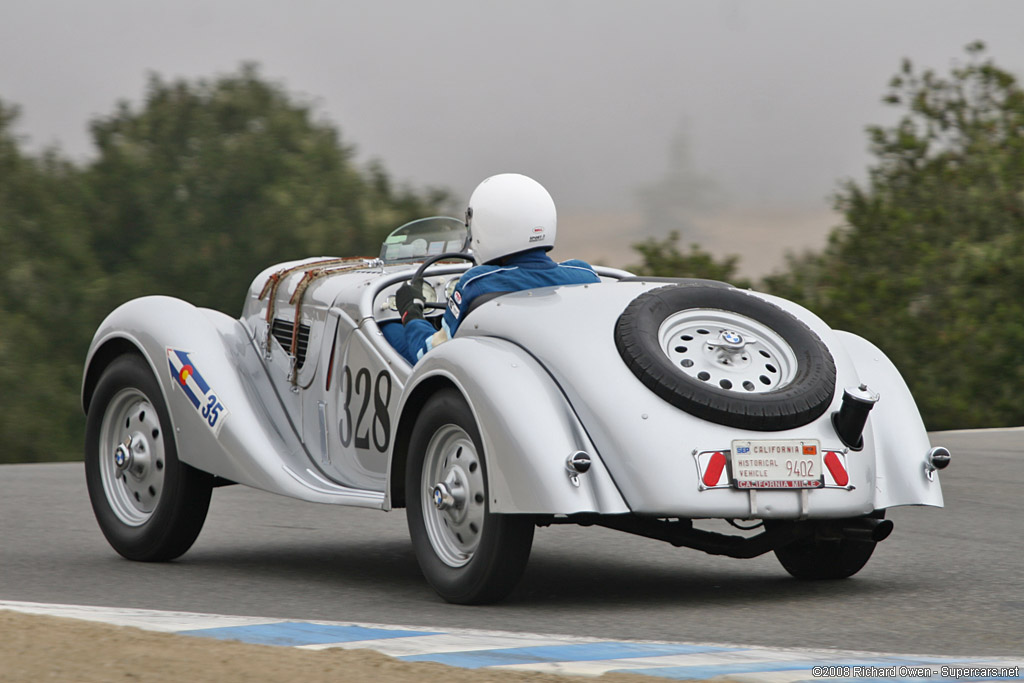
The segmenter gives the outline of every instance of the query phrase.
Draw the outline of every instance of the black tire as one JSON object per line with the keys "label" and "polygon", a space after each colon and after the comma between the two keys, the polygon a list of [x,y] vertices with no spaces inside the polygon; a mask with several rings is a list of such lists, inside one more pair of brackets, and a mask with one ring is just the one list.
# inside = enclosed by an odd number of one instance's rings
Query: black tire
{"label": "black tire", "polygon": [[[90,404],[87,419],[85,451],[85,469],[89,495],[98,524],[111,546],[125,558],[140,561],[167,561],[180,556],[191,547],[201,530],[209,507],[213,479],[210,475],[180,462],[177,455],[171,420],[155,377],[142,357],[130,354],[117,358],[103,371]],[[115,445],[127,436],[133,436],[131,468],[123,469],[115,465]]]}
{"label": "black tire", "polygon": [[[460,604],[481,604],[499,601],[508,595],[519,581],[525,569],[531,549],[535,525],[529,516],[490,513],[484,452],[478,428],[469,406],[458,391],[446,388],[428,400],[418,417],[411,434],[406,479],[407,520],[414,549],[423,575],[438,594],[448,602]],[[439,468],[460,485],[450,487],[465,497],[462,508],[438,509],[431,499],[432,476]]]}
{"label": "black tire", "polygon": [[[786,311],[762,299],[733,288],[697,284],[669,286],[646,292],[633,300],[618,319],[615,329],[615,341],[621,357],[636,377],[662,399],[695,416],[715,423],[747,430],[780,431],[805,425],[821,416],[831,404],[836,387],[836,368],[831,355],[821,339],[804,324]],[[794,376],[786,383],[767,391],[757,391],[740,387],[723,388],[691,376],[677,366],[662,347],[659,336],[663,323],[673,315],[691,311],[706,311],[712,315],[739,315],[763,325],[780,337],[791,348],[795,361]]]}
{"label": "black tire", "polygon": [[[792,577],[803,580],[832,580],[848,578],[860,571],[867,564],[875,549],[877,542],[844,539],[840,540],[819,540],[809,538],[775,549],[774,553],[782,566]],[[885,513],[875,513],[872,517],[883,518]]]}

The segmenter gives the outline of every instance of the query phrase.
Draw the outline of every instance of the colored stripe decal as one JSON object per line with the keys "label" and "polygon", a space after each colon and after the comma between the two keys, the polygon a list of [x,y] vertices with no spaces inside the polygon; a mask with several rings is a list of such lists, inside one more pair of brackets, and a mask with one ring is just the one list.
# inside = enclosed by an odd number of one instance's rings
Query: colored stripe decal
{"label": "colored stripe decal", "polygon": [[833,478],[838,486],[847,486],[849,482],[849,476],[837,454],[832,451],[827,451],[825,455],[824,462]]}
{"label": "colored stripe decal", "polygon": [[725,455],[721,452],[715,452],[711,457],[708,466],[703,478],[704,485],[708,487],[713,487],[718,484],[726,464],[726,460]]}

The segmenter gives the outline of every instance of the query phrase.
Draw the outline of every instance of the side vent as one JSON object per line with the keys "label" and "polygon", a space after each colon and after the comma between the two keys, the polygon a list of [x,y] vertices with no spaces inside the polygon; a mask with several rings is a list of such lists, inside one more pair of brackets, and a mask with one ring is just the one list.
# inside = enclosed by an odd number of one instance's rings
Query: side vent
{"label": "side vent", "polygon": [[[275,318],[272,323],[271,330],[272,335],[289,354],[291,354],[292,339],[294,326],[293,322],[279,318]],[[296,368],[301,369],[304,363],[308,346],[310,333],[310,325],[300,324],[298,331],[296,343]]]}

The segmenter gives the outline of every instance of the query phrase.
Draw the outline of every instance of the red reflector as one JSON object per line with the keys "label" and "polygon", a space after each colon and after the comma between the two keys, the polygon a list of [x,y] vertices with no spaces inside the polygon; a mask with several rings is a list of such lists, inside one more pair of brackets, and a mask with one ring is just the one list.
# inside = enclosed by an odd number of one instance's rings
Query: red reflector
{"label": "red reflector", "polygon": [[702,480],[705,486],[712,487],[717,485],[721,477],[724,468],[726,464],[726,460],[725,455],[721,452],[716,452],[712,454]]}
{"label": "red reflector", "polygon": [[824,462],[833,478],[835,482],[838,486],[847,486],[849,482],[849,477],[848,473],[845,469],[842,462],[836,453],[832,451],[827,451],[824,458]]}

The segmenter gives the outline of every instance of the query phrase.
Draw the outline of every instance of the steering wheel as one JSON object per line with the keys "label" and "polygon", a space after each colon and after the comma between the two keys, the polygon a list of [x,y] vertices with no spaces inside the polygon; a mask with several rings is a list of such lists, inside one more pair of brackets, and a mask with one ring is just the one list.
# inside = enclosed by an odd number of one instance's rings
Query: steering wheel
{"label": "steering wheel", "polygon": [[[427,268],[437,262],[448,259],[457,259],[464,260],[475,263],[475,259],[472,255],[461,252],[449,252],[435,255],[428,257],[419,267],[409,282],[419,281],[423,281],[423,276]],[[424,307],[430,309],[443,309],[447,307],[447,302],[424,302]]]}

